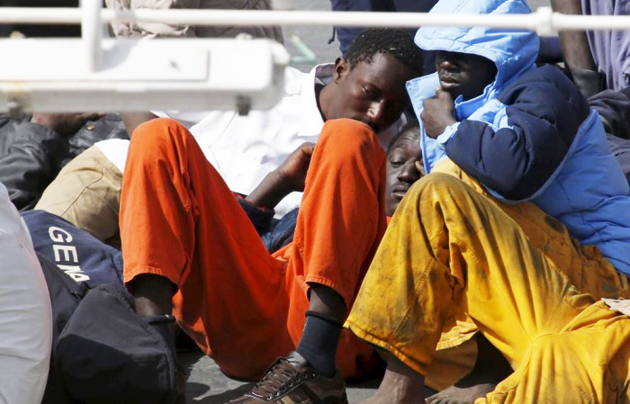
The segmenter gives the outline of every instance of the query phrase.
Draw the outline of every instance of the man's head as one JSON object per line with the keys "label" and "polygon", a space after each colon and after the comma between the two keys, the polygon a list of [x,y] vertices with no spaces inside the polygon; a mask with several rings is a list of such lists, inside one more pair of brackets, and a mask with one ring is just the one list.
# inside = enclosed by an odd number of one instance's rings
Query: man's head
{"label": "man's head", "polygon": [[368,29],[359,34],[350,47],[346,59],[338,58],[335,64],[333,80],[323,89],[320,98],[320,108],[325,119],[340,118],[357,118],[369,123],[377,131],[385,129],[395,122],[400,116],[408,101],[405,84],[410,79],[421,75],[423,66],[422,51],[415,46],[412,35],[405,30],[395,29]]}
{"label": "man's head", "polygon": [[399,203],[407,192],[412,184],[426,174],[422,165],[422,155],[419,143],[420,135],[418,123],[414,121],[405,126],[396,136],[391,142],[387,152],[386,169],[385,210],[387,216],[392,216]]}
{"label": "man's head", "polygon": [[[418,47],[426,51],[442,51],[446,53],[455,52],[479,56],[493,62],[498,71],[493,76],[493,82],[488,88],[485,101],[494,98],[504,90],[506,85],[535,66],[539,48],[539,38],[536,33],[526,29],[520,29],[500,27],[480,27],[442,26],[423,25],[417,32],[414,38]],[[531,14],[527,0],[439,0],[428,14],[442,15],[447,14],[461,17],[465,15],[493,15],[495,19],[499,20],[507,15],[513,16]],[[477,87],[474,95],[478,95],[482,92]],[[481,81],[476,71],[475,79]],[[486,87],[480,86],[482,90]]]}
{"label": "man's head", "polygon": [[455,100],[461,94],[464,100],[468,100],[476,97],[482,94],[486,86],[495,80],[497,73],[496,65],[490,60],[478,55],[454,52],[438,51],[436,54],[436,68],[439,75],[441,86],[443,90],[449,92]]}

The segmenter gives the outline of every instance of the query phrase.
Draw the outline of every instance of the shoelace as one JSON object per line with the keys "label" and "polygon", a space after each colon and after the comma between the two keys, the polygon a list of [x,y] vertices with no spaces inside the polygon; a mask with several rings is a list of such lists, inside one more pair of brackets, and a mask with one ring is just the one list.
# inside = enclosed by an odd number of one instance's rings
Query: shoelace
{"label": "shoelace", "polygon": [[252,391],[252,393],[270,400],[275,396],[277,397],[284,393],[290,388],[300,381],[308,379],[312,375],[307,372],[299,372],[283,358],[279,358],[272,366],[263,378],[255,387]]}

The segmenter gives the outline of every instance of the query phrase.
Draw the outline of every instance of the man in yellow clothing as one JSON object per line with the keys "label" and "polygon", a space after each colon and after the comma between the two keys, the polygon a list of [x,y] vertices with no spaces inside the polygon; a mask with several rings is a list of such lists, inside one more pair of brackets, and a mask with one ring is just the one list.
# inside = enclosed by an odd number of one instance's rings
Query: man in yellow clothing
{"label": "man in yellow clothing", "polygon": [[[437,50],[435,75],[421,77],[408,83],[408,90],[422,124],[421,146],[428,175],[412,187],[395,213],[345,325],[361,338],[389,352],[388,370],[378,391],[367,403],[423,403],[423,388],[436,348],[454,347],[469,340],[478,331],[508,361],[513,372],[476,403],[572,403],[589,402],[608,403],[629,402],[630,322],[619,302],[599,298],[628,297],[630,265],[630,190],[619,166],[607,150],[603,125],[572,83],[560,72],[551,66],[535,67],[539,38],[528,31],[476,28],[420,28],[415,41],[424,50]],[[530,10],[522,0],[441,0],[431,13],[526,13]]]}

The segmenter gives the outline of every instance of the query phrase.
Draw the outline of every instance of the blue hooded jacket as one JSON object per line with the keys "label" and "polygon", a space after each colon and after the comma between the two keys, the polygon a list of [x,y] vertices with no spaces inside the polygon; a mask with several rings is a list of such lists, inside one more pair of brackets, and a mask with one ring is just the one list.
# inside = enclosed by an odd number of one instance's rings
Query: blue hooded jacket
{"label": "blue hooded jacket", "polygon": [[[604,256],[621,272],[630,275],[630,189],[617,160],[608,150],[604,129],[597,112],[593,111],[574,85],[553,66],[536,67],[540,39],[535,33],[524,30],[497,28],[423,27],[416,33],[415,42],[422,49],[476,54],[493,61],[498,69],[495,81],[488,85],[480,96],[466,101],[460,96],[455,100],[456,123],[450,126],[436,139],[429,138],[424,131],[421,140],[425,168],[428,173],[439,160],[447,156],[470,175],[480,181],[492,195],[508,203],[531,201],[548,214],[563,222],[571,235],[585,245],[597,245]],[[523,14],[531,12],[524,0],[440,0],[430,13],[473,14]],[[435,96],[435,90],[440,84],[438,74],[434,73],[408,82],[407,87],[416,115],[420,117],[425,99]]]}

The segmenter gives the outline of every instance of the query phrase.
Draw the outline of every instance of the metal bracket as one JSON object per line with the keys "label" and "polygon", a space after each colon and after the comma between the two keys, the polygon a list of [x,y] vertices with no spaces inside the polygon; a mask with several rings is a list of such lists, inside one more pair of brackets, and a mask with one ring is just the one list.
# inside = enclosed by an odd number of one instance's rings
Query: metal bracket
{"label": "metal bracket", "polygon": [[23,117],[24,115],[23,107],[21,103],[17,100],[16,99],[12,99],[7,102],[7,108],[9,116],[14,119],[19,119]]}
{"label": "metal bracket", "polygon": [[248,115],[252,107],[252,102],[251,97],[240,95],[236,97],[236,109],[239,115],[244,116]]}

